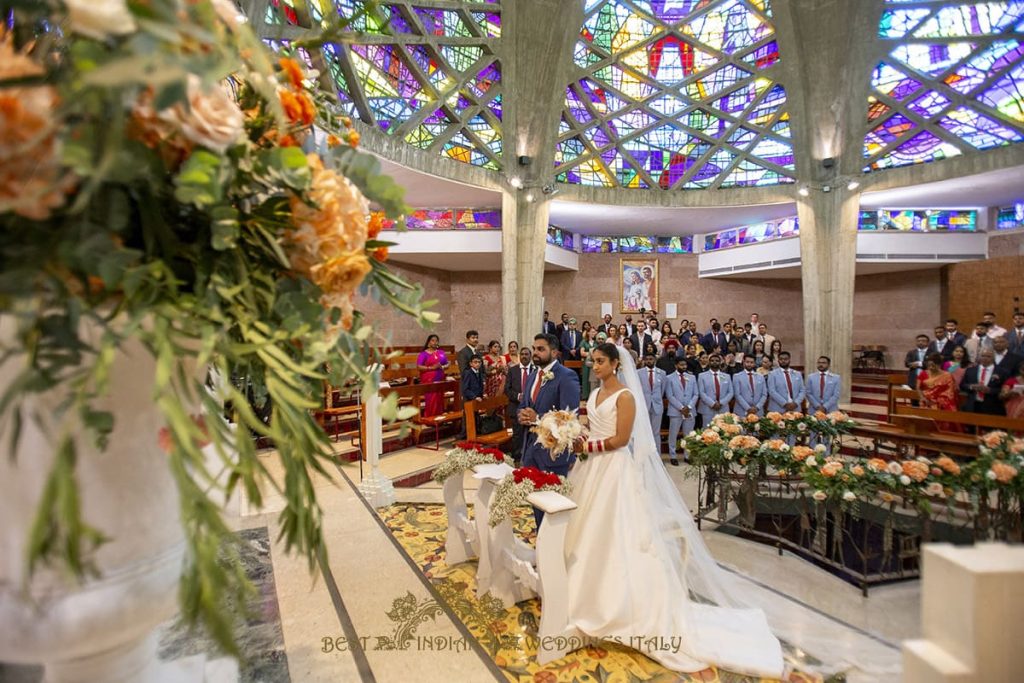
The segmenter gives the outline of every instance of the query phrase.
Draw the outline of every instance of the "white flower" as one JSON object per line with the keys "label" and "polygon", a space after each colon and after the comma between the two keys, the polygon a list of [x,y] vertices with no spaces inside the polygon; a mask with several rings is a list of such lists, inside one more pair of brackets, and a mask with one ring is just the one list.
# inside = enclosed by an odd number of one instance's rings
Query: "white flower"
{"label": "white flower", "polygon": [[787,452],[791,449],[790,448],[788,444],[783,444],[781,448],[780,447],[781,452]]}
{"label": "white flower", "polygon": [[827,494],[820,490],[816,490],[812,495],[813,499],[818,501],[822,501],[827,498]]}
{"label": "white flower", "polygon": [[814,456],[810,456],[805,460],[805,464],[810,467],[813,467],[817,465],[817,461]]}
{"label": "white flower", "polygon": [[716,424],[711,428],[716,432],[721,432],[721,428]]}
{"label": "white flower", "polygon": [[692,430],[687,436],[687,438],[693,438],[697,437],[697,433],[696,430]]}
{"label": "white flower", "polygon": [[71,26],[73,31],[97,40],[105,40],[108,36],[129,34],[137,30],[137,25],[124,0],[65,0]]}
{"label": "white flower", "polygon": [[939,482],[932,482],[927,486],[925,491],[927,495],[941,497],[945,498],[944,486]]}
{"label": "white flower", "polygon": [[900,483],[905,486],[909,486],[910,485],[912,480],[911,479],[908,475],[902,475],[899,479]]}
{"label": "white flower", "polygon": [[553,371],[549,370],[543,373],[541,385],[543,386],[546,383],[554,379],[554,375]]}
{"label": "white flower", "polygon": [[823,444],[819,444],[815,446],[814,450],[819,453],[825,453],[827,449],[825,445]]}
{"label": "white flower", "polygon": [[986,473],[986,477],[990,480],[995,480],[997,477],[996,473],[992,470],[990,470]]}
{"label": "white flower", "polygon": [[886,469],[888,473],[897,476],[901,475],[903,471],[901,465],[897,462],[891,462],[887,465]]}
{"label": "white flower", "polygon": [[802,422],[797,425],[797,427],[799,431],[804,431],[807,429],[807,425]]}
{"label": "white flower", "polygon": [[733,457],[733,451],[729,449],[725,449],[723,452],[723,457],[728,460],[731,460]]}
{"label": "white flower", "polygon": [[194,143],[221,154],[233,143],[238,140],[243,131],[244,117],[234,100],[224,89],[218,86],[205,91],[198,76],[190,74],[188,79],[187,92],[189,103],[188,110],[181,103],[160,112],[159,118],[180,128],[183,135]]}
{"label": "white flower", "polygon": [[845,491],[842,497],[844,501],[852,501],[856,499],[856,495],[851,491]]}

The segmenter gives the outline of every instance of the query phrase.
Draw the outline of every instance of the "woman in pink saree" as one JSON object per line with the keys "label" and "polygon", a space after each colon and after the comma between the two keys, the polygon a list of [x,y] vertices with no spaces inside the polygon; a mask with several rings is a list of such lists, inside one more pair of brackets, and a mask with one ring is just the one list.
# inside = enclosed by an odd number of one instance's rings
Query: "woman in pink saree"
{"label": "woman in pink saree", "polygon": [[[942,369],[943,358],[940,354],[934,353],[927,356],[925,360],[925,370],[918,375],[917,383],[922,403],[925,407],[935,410],[954,412],[958,411],[959,405],[959,388],[952,374]],[[937,427],[943,431],[960,432],[963,428],[958,424],[939,422]]]}
{"label": "woman in pink saree", "polygon": [[[448,366],[449,362],[443,350],[439,349],[439,337],[435,334],[430,334],[427,339],[423,349],[417,358],[417,368],[420,372],[419,379],[420,384],[427,384],[441,382],[445,379],[445,370]],[[430,417],[444,413],[444,389],[424,395],[425,405],[422,417]]]}
{"label": "woman in pink saree", "polygon": [[1016,375],[1007,380],[1001,390],[1000,397],[1005,403],[1005,407],[1008,418],[1024,419],[1024,362],[1017,367]]}

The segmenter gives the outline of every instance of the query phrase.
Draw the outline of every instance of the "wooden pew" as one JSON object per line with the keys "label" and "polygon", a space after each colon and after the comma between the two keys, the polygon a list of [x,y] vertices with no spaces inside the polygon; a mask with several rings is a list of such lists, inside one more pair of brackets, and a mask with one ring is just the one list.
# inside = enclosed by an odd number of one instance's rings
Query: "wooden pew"
{"label": "wooden pew", "polygon": [[[464,416],[466,432],[468,441],[499,447],[510,441],[512,437],[509,418],[507,410],[508,398],[505,394],[496,396],[477,401],[476,400],[464,402]],[[488,413],[492,412],[501,418],[506,429],[485,435],[477,435],[476,428],[476,413]]]}
{"label": "wooden pew", "polygon": [[[957,411],[946,411],[903,405],[897,405],[891,418],[908,417],[929,420],[935,423],[944,423],[961,425],[965,427],[972,427],[979,433],[997,430],[1018,434],[1024,434],[1024,419],[1014,419],[1003,416]],[[951,432],[942,432],[944,436]]]}

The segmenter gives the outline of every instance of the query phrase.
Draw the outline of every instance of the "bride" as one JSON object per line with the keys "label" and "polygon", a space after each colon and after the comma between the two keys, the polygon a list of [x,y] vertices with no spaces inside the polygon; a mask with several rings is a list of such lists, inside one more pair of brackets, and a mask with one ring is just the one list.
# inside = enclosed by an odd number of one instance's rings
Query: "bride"
{"label": "bride", "polygon": [[[578,509],[571,518],[566,533],[566,555],[569,583],[569,638],[610,640],[634,648],[674,671],[697,672],[713,665],[736,673],[782,679],[785,667],[780,642],[772,633],[763,610],[731,606],[720,592],[725,585],[672,481],[668,478],[655,447],[645,408],[635,400],[642,392],[631,357],[606,342],[592,352],[593,372],[602,381],[599,390],[591,393],[587,406],[591,440],[577,443],[577,451],[589,451],[589,459],[577,463],[569,475]],[[690,592],[718,604],[710,605],[694,601]]]}

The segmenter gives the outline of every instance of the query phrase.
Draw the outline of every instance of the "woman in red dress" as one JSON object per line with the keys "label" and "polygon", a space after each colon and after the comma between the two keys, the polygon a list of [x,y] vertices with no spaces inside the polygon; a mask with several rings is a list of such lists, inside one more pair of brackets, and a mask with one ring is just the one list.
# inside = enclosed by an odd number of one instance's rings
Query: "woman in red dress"
{"label": "woman in red dress", "polygon": [[[918,374],[917,383],[919,392],[923,406],[929,409],[953,412],[958,411],[959,401],[959,388],[952,374],[942,369],[943,357],[936,352],[927,356],[925,360],[925,370]],[[938,422],[938,428],[943,431],[961,432],[963,428],[957,424]]]}
{"label": "woman in red dress", "polygon": [[492,339],[488,346],[488,352],[484,357],[484,365],[486,377],[484,391],[485,397],[489,398],[503,393],[508,369],[508,365],[501,350],[501,342]]}
{"label": "woman in red dress", "polygon": [[507,348],[507,352],[504,356],[506,367],[519,362],[519,347],[518,342],[513,340],[508,342]]}
{"label": "woman in red dress", "polygon": [[1020,363],[1017,369],[1016,375],[1005,382],[1001,390],[1000,397],[1005,403],[1007,417],[1017,419],[1024,418],[1024,363]]}
{"label": "woman in red dress", "polygon": [[[441,382],[445,379],[445,370],[448,366],[449,362],[443,350],[439,349],[439,337],[435,334],[430,334],[427,339],[423,349],[417,358],[417,368],[420,372],[419,379],[420,384],[426,384]],[[423,417],[430,417],[444,413],[445,402],[443,389],[441,391],[429,393],[424,396],[425,402]]]}

